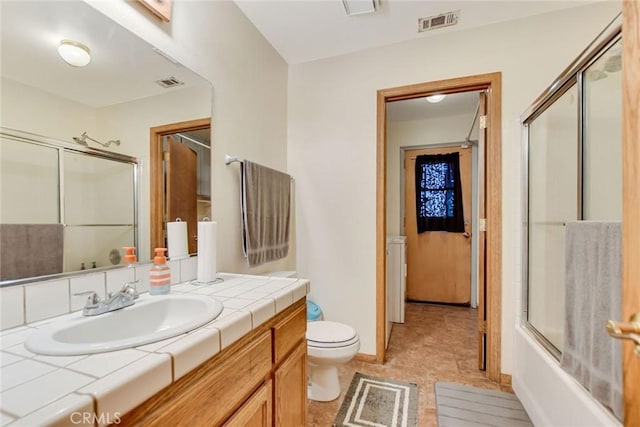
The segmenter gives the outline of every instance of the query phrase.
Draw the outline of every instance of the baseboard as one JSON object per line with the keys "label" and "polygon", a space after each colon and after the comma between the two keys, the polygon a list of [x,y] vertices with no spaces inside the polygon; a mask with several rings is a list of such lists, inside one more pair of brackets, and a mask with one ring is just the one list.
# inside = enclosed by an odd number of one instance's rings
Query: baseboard
{"label": "baseboard", "polygon": [[511,392],[513,392],[512,383],[512,376],[509,374],[501,374],[500,377],[500,384],[503,391],[507,391],[506,389]]}
{"label": "baseboard", "polygon": [[375,355],[366,354],[362,353],[357,353],[355,357],[354,356],[354,360],[356,360],[369,363],[377,363],[377,359]]}
{"label": "baseboard", "polygon": [[512,376],[508,374],[501,374],[500,377],[500,385],[508,386],[511,387],[512,385]]}

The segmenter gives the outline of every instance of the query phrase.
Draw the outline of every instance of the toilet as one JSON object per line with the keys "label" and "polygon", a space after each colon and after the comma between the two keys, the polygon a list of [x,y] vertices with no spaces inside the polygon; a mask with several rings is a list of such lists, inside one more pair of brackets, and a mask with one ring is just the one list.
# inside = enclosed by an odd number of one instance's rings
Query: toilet
{"label": "toilet", "polygon": [[337,322],[320,320],[322,321],[308,321],[306,334],[308,354],[308,398],[315,401],[332,401],[340,395],[340,387],[338,377],[338,366],[349,362],[358,352],[360,348],[360,341],[357,332],[350,326]]}
{"label": "toilet", "polygon": [[[308,362],[308,399],[316,401],[332,401],[340,396],[340,387],[338,377],[338,366],[349,362],[358,352],[360,348],[360,342],[358,334],[352,327],[338,322],[322,320],[322,311],[313,301],[307,300],[307,330],[306,334]],[[272,277],[297,277],[296,271],[274,271],[263,274]]]}

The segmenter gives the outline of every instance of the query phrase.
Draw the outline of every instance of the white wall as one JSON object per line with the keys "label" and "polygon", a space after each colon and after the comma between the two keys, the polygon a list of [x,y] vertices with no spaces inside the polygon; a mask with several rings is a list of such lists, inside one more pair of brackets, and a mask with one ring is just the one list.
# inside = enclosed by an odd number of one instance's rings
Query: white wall
{"label": "white wall", "polygon": [[[289,120],[288,155],[290,170],[297,177],[298,271],[314,283],[311,297],[322,307],[327,317],[353,325],[360,334],[363,353],[375,354],[375,299],[376,95],[378,89],[496,71],[502,72],[503,156],[503,252],[502,372],[513,372],[514,287],[521,273],[513,253],[519,253],[520,161],[521,145],[518,121],[520,115],[527,107],[616,14],[620,7],[617,2],[605,2],[545,15],[423,39],[292,66],[289,75]],[[440,59],[435,67],[434,58]]]}

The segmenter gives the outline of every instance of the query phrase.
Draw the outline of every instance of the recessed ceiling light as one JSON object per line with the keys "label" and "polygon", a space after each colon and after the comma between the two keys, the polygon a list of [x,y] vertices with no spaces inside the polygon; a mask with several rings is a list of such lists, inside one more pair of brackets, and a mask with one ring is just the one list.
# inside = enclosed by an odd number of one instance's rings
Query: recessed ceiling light
{"label": "recessed ceiling light", "polygon": [[434,95],[431,95],[426,97],[426,100],[431,103],[437,103],[441,101],[445,98],[446,95],[442,94],[438,94]]}
{"label": "recessed ceiling light", "polygon": [[61,40],[57,51],[64,61],[73,66],[78,67],[82,67],[89,64],[91,60],[90,51],[88,47],[81,43],[69,40]]}

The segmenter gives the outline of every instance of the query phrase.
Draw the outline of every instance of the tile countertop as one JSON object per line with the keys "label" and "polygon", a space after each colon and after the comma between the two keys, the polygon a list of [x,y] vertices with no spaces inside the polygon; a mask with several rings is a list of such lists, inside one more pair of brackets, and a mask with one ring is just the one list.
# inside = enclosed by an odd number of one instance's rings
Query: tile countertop
{"label": "tile countertop", "polygon": [[0,425],[23,426],[50,425],[98,425],[119,422],[119,417],[183,376],[270,318],[304,297],[310,290],[309,280],[232,274],[219,274],[225,281],[207,286],[195,286],[188,282],[171,286],[172,293],[187,293],[213,296],[223,303],[224,309],[215,320],[188,333],[147,345],[112,352],[78,356],[45,356],[32,353],[24,347],[24,342],[33,331],[59,319],[81,315],[77,312],[6,330],[0,333]]}

